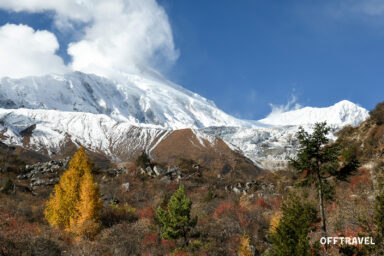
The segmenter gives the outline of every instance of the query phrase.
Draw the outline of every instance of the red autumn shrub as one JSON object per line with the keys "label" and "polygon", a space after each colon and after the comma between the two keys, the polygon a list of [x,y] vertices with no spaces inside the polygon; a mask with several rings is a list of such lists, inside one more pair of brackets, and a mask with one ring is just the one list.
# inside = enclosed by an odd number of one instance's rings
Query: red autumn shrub
{"label": "red autumn shrub", "polygon": [[277,209],[279,209],[281,205],[282,201],[279,197],[275,197],[271,203],[272,208]]}
{"label": "red autumn shrub", "polygon": [[186,252],[177,252],[172,255],[176,256],[186,256],[190,255]]}
{"label": "red autumn shrub", "polygon": [[360,188],[366,188],[368,184],[371,184],[371,179],[370,175],[369,170],[365,169],[361,169],[360,168],[359,175],[352,177],[351,176],[350,182],[351,190],[354,191]]}
{"label": "red autumn shrub", "polygon": [[270,205],[265,201],[266,200],[262,198],[258,198],[256,202],[256,205],[259,207],[265,208],[269,208],[272,206]]}
{"label": "red autumn shrub", "polygon": [[144,208],[139,211],[139,217],[141,218],[145,218],[152,219],[154,217],[155,213],[154,209],[151,207],[149,206]]}
{"label": "red autumn shrub", "polygon": [[358,237],[361,233],[362,235],[362,231],[363,231],[361,227],[355,226],[347,226],[343,234],[339,234],[342,235],[346,237]]}
{"label": "red autumn shrub", "polygon": [[9,213],[5,212],[4,213],[0,213],[0,218],[1,236],[5,238],[14,239],[18,238],[19,237],[24,237],[38,234],[39,229],[37,224],[30,223],[25,221],[21,218],[20,217],[12,216]]}
{"label": "red autumn shrub", "polygon": [[251,223],[251,219],[247,211],[241,210],[240,211],[236,213],[237,218],[240,225],[240,226],[244,227],[248,227]]}
{"label": "red autumn shrub", "polygon": [[224,215],[232,218],[238,222],[240,226],[245,227],[249,226],[251,222],[251,219],[249,215],[249,211],[246,208],[239,205],[235,205],[235,203],[231,202],[221,202],[217,208],[215,210],[213,216],[217,218],[219,218],[223,216]]}
{"label": "red autumn shrub", "polygon": [[171,240],[168,240],[162,239],[161,242],[162,245],[167,248],[171,248],[175,246],[175,242]]}
{"label": "red autumn shrub", "polygon": [[33,237],[39,234],[39,229],[37,224],[27,222],[22,218],[12,215],[7,212],[0,212],[0,249],[1,255],[21,255],[21,253],[26,251],[30,249],[30,245]]}
{"label": "red autumn shrub", "polygon": [[158,244],[158,235],[155,233],[149,233],[151,234],[147,234],[144,236],[143,245],[146,249],[147,248],[158,246],[159,242]]}
{"label": "red autumn shrub", "polygon": [[213,215],[216,217],[220,217],[223,213],[230,211],[234,211],[235,210],[235,206],[233,202],[221,202],[217,208],[215,210]]}

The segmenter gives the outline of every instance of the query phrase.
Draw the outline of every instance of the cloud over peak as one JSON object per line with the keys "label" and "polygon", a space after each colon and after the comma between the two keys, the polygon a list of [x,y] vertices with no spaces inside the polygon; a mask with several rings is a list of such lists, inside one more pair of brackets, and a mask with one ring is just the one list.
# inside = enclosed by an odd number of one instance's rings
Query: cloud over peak
{"label": "cloud over peak", "polygon": [[291,94],[291,97],[286,104],[281,105],[277,105],[270,103],[269,104],[271,108],[271,111],[267,117],[267,118],[275,116],[278,116],[279,114],[294,110],[297,110],[303,107],[298,103],[297,102],[298,99],[296,95],[295,94]]}
{"label": "cloud over peak", "polygon": [[152,0],[129,1],[115,0],[113,1],[99,1],[99,3],[94,9],[94,15],[93,24],[86,29],[84,38],[80,41],[69,45],[68,52],[73,58],[72,67],[76,70],[101,74],[107,76],[119,72],[135,71],[143,67],[150,67],[160,59],[164,62],[172,62],[177,59],[178,54],[174,46],[172,32],[166,13],[156,2]]}
{"label": "cloud over peak", "polygon": [[[142,69],[157,69],[160,63],[163,67],[174,63],[178,56],[178,52],[174,45],[172,31],[167,15],[162,7],[154,0],[58,0],[54,1],[38,0],[5,0],[0,2],[0,8],[16,12],[20,11],[37,12],[53,11],[55,15],[55,26],[60,29],[75,30],[73,24],[83,23],[84,32],[79,41],[68,43],[68,54],[72,57],[72,61],[68,64],[69,69],[111,77],[124,73],[136,72]],[[43,31],[51,35],[46,51],[42,51],[42,55],[48,53],[58,61],[52,66],[63,66],[60,56],[53,55],[58,48],[56,37],[48,31]],[[38,72],[34,73],[32,69],[25,75],[42,75]],[[14,72],[10,70],[1,75],[12,76]],[[39,58],[35,58],[35,66],[40,65]],[[4,45],[0,45],[0,51],[7,51]],[[23,62],[21,54],[15,61]]]}
{"label": "cloud over peak", "polygon": [[9,77],[18,78],[31,75],[43,75],[49,73],[62,73],[67,71],[67,68],[60,57],[54,54],[59,49],[59,45],[55,35],[49,31],[43,30],[44,31],[35,30],[29,26],[23,25],[6,24],[0,28],[0,77],[9,76]]}

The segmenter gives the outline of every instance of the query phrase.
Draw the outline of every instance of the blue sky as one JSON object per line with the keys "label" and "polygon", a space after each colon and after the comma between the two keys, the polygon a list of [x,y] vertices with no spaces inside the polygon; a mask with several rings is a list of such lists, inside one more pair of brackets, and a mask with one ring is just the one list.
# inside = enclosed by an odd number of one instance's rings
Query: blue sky
{"label": "blue sky", "polygon": [[[357,103],[368,109],[372,109],[376,103],[384,100],[384,4],[374,0],[361,1],[349,0],[340,1],[328,0],[309,1],[283,0],[219,0],[215,1],[197,0],[158,0],[158,4],[165,9],[172,30],[174,45],[180,55],[171,67],[163,71],[166,77],[199,94],[214,101],[218,107],[235,116],[248,119],[260,119],[271,111],[271,105],[284,105],[294,97],[301,106],[328,106],[344,99]],[[71,60],[71,56],[67,54],[67,43],[78,40],[85,25],[80,25],[71,30],[59,29],[55,24],[54,12],[10,12],[2,10],[0,14],[0,26],[7,23],[26,24],[35,29],[48,30],[55,34],[60,44],[58,53],[68,64]]]}
{"label": "blue sky", "polygon": [[[270,112],[269,104],[285,104],[294,93],[301,105],[318,106],[327,106],[344,98],[360,104],[369,109],[373,108],[377,102],[384,100],[384,25],[382,16],[371,17],[362,13],[343,10],[341,6],[332,6],[331,1],[251,1],[222,0],[219,5],[216,1],[192,1],[162,0],[172,23],[176,44],[180,50],[181,54],[171,76],[186,87],[214,100],[218,106],[230,113],[246,118],[256,119]],[[331,10],[338,7],[340,10]]]}

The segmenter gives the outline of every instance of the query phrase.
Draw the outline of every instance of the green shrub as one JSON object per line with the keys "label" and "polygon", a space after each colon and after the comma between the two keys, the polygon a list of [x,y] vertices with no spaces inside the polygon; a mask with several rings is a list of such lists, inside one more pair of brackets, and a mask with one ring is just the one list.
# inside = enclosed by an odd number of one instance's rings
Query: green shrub
{"label": "green shrub", "polygon": [[11,179],[8,179],[6,183],[0,190],[0,192],[5,194],[9,194],[13,191],[14,187],[14,185]]}
{"label": "green shrub", "polygon": [[269,239],[272,244],[271,249],[267,255],[270,256],[279,256],[294,255],[311,256],[312,254],[311,247],[309,241],[309,232],[315,227],[314,224],[318,221],[316,208],[309,203],[302,203],[300,198],[293,194],[291,194],[284,202],[281,208],[282,216],[274,232],[271,233]]}

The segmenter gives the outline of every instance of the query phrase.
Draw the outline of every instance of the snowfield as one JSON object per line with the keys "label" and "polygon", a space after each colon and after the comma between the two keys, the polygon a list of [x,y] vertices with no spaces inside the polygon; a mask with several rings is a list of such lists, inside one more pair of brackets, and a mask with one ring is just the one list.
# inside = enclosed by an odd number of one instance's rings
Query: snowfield
{"label": "snowfield", "polygon": [[[215,144],[215,137],[221,138],[234,150],[241,152],[261,167],[269,169],[277,169],[285,166],[287,157],[295,154],[297,147],[295,135],[300,125],[310,130],[314,123],[324,121],[331,125],[333,132],[347,125],[357,125],[366,119],[369,115],[367,110],[351,102],[344,100],[332,106],[324,108],[307,107],[282,113],[274,113],[263,119],[256,121],[237,119],[225,113],[216,107],[214,103],[157,75],[127,75],[119,81],[115,81],[89,74],[75,72],[60,76],[55,75],[17,79],[1,78],[0,83],[0,140],[8,144],[23,145],[23,131],[29,128],[31,134],[28,144],[36,150],[46,148],[50,154],[60,149],[69,140],[76,144],[81,144],[93,150],[103,152],[117,160],[133,151],[145,149],[150,152],[175,129],[191,128],[203,147],[206,143]],[[330,138],[336,138],[331,133]]]}
{"label": "snowfield", "polygon": [[62,76],[52,75],[41,77],[30,77],[19,79],[1,78],[0,83],[0,107],[11,109],[21,108],[34,109],[45,109],[100,114],[104,114],[117,121],[140,125],[147,124],[155,127],[172,129],[191,128],[199,128],[224,125],[237,126],[252,126],[249,122],[237,119],[225,113],[217,108],[214,103],[163,78],[151,76],[128,75],[120,81],[115,81],[93,75],[77,72],[73,72]]}
{"label": "snowfield", "polygon": [[261,123],[277,126],[298,125],[302,125],[313,124],[317,122],[323,122],[325,121],[329,124],[341,126],[351,125],[356,126],[366,119],[369,115],[367,110],[347,100],[343,100],[330,107],[320,108],[306,107],[296,110],[276,114],[272,114],[267,117],[258,121]]}

